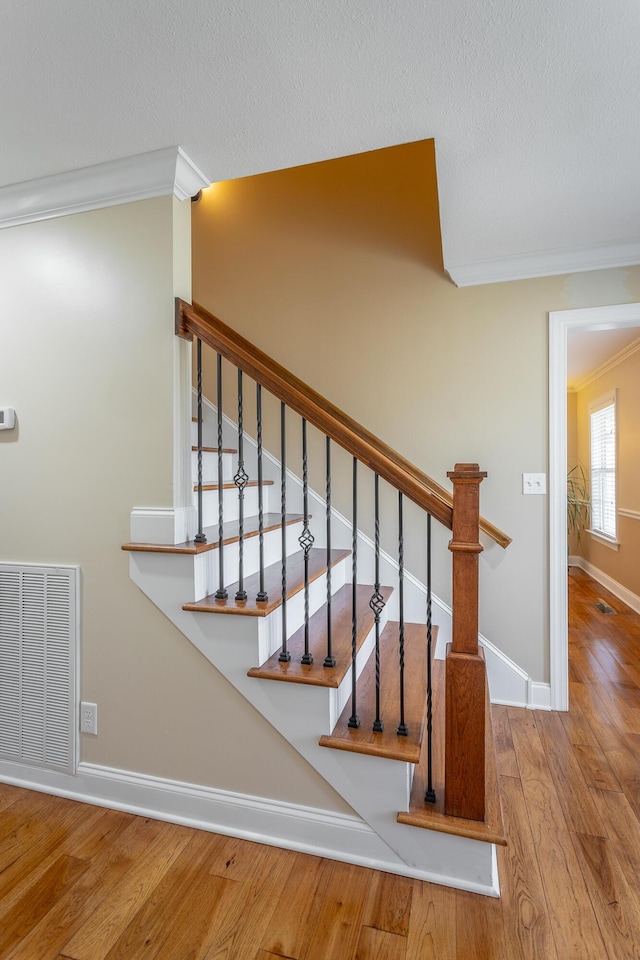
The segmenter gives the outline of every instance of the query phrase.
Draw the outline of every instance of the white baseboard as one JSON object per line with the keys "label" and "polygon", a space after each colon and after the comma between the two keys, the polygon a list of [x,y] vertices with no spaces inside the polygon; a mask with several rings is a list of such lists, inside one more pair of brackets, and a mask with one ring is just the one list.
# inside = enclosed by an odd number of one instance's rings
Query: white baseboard
{"label": "white baseboard", "polygon": [[0,760],[0,781],[17,786],[100,806],[287,849],[466,890],[488,896],[499,897],[499,887],[494,851],[493,884],[466,882],[399,863],[378,835],[358,815],[339,813],[225,791],[87,763],[79,763],[76,776]]}
{"label": "white baseboard", "polygon": [[583,570],[615,596],[637,613],[640,614],[640,597],[616,581],[584,558],[577,556],[569,556],[569,565],[577,566]]}
{"label": "white baseboard", "polygon": [[528,682],[528,694],[527,707],[530,709],[551,711],[551,687],[549,683],[537,682],[530,680]]}

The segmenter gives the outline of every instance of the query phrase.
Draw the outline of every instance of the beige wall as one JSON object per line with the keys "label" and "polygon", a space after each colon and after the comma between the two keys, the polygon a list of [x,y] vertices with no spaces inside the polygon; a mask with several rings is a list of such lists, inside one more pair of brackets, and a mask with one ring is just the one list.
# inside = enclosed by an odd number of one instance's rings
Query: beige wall
{"label": "beige wall", "polygon": [[[490,545],[481,559],[481,631],[538,680],[548,680],[548,514],[546,497],[522,496],[521,473],[548,470],[548,311],[640,299],[640,268],[456,289],[442,271],[433,142],[420,143],[219,184],[208,190],[193,212],[193,294],[199,301],[443,484],[456,461],[477,461],[489,474],[481,489],[482,513],[514,538],[507,552]],[[409,550],[407,564],[419,577],[425,575],[422,541]],[[448,599],[448,562],[445,557],[436,570],[436,590]]]}
{"label": "beige wall", "polygon": [[128,556],[119,549],[128,539],[131,507],[170,507],[173,503],[172,448],[173,290],[188,288],[188,229],[184,250],[176,249],[172,238],[183,234],[190,210],[168,197],[16,227],[0,231],[0,287],[2,291],[0,359],[0,404],[16,407],[18,429],[0,434],[0,561],[79,564],[82,571],[82,697],[99,704],[99,737],[82,737],[82,759],[97,764],[337,810],[347,809],[342,800],[258,715],[147,600],[128,578]]}
{"label": "beige wall", "polygon": [[[576,418],[577,428],[578,456],[588,469],[590,461],[589,420],[589,404],[616,389],[618,394],[616,400],[618,468],[617,486],[618,508],[640,512],[640,353],[635,353],[577,392]],[[578,553],[600,570],[636,595],[640,597],[640,519],[617,516],[617,536],[620,543],[619,551],[615,551],[586,534],[582,538]]]}

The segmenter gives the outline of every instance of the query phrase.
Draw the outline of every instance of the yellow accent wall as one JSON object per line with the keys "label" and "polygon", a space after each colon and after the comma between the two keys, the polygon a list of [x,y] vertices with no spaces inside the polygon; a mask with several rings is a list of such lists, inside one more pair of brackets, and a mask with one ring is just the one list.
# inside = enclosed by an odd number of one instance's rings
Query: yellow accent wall
{"label": "yellow accent wall", "polygon": [[[640,268],[634,268],[457,289],[442,270],[435,150],[433,141],[425,141],[214,185],[193,210],[193,297],[444,485],[447,471],[458,461],[478,462],[488,475],[481,488],[481,512],[514,539],[507,551],[488,543],[481,559],[480,630],[536,680],[548,681],[548,513],[546,496],[522,496],[522,473],[548,471],[548,311],[607,304],[614,286],[618,301],[640,299]],[[436,592],[447,601],[450,595],[446,532],[437,533]],[[424,578],[424,545],[420,538],[408,549],[407,567]]]}
{"label": "yellow accent wall", "polygon": [[[640,352],[636,352],[577,392],[576,397],[576,414],[578,454],[588,471],[590,460],[589,404],[615,389],[617,393],[616,402],[617,434],[617,508],[640,513]],[[620,545],[617,552],[588,534],[584,534],[577,553],[615,581],[640,597],[640,519],[617,515],[617,538]]]}

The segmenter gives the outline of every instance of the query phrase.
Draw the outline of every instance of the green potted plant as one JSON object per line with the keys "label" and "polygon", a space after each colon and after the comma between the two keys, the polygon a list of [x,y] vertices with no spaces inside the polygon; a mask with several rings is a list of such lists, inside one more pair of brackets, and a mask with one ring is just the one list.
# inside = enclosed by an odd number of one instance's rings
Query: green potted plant
{"label": "green potted plant", "polygon": [[578,544],[580,543],[582,532],[588,528],[590,508],[589,482],[582,464],[578,462],[568,470],[567,477],[567,528],[569,537],[574,534]]}

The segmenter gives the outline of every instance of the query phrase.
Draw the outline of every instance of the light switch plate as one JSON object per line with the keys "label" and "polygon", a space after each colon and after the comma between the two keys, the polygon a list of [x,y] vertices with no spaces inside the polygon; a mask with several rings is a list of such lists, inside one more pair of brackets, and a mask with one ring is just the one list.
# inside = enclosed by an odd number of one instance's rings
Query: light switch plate
{"label": "light switch plate", "polygon": [[522,492],[526,495],[536,495],[546,494],[546,474],[542,473],[523,473],[523,487]]}

